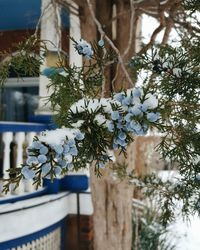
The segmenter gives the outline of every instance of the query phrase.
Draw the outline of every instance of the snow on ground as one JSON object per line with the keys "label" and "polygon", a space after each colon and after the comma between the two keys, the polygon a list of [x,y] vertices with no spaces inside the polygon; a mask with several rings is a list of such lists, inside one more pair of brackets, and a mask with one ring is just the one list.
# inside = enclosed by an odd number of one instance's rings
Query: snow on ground
{"label": "snow on ground", "polygon": [[[171,242],[173,242],[176,247],[175,249],[178,250],[200,250],[200,218],[196,215],[194,216],[190,215],[187,221],[182,218],[181,216],[177,216],[177,217],[176,221],[169,226],[169,238]],[[179,177],[178,173],[175,171],[160,171],[159,175],[162,179],[163,180],[172,179],[170,180],[175,179]],[[181,208],[181,203],[177,205],[177,211],[178,213],[180,206]]]}
{"label": "snow on ground", "polygon": [[176,222],[171,225],[171,230],[172,240],[175,244],[176,246],[176,250],[200,250],[200,218],[197,216],[189,216],[190,222],[183,221],[183,219],[179,217],[176,221]]}

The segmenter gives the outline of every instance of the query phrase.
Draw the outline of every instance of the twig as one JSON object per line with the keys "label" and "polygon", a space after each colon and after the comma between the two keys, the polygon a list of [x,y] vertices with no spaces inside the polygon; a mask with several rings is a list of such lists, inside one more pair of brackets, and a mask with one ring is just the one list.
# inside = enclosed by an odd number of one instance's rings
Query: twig
{"label": "twig", "polygon": [[79,16],[79,11],[78,7],[76,7],[72,4],[70,0],[56,0],[57,3],[66,9],[72,14],[78,16]]}
{"label": "twig", "polygon": [[122,58],[124,58],[128,53],[132,44],[133,36],[133,28],[136,30],[136,27],[133,27],[135,14],[135,11],[133,5],[133,0],[130,0],[131,14],[130,23],[130,27],[129,38],[128,45],[125,50],[123,54],[122,53]]}
{"label": "twig", "polygon": [[126,77],[128,81],[131,85],[131,86],[135,86],[134,85],[126,69],[122,58],[119,51],[112,41],[105,33],[102,28],[102,26],[98,20],[97,19],[93,10],[92,4],[91,4],[90,0],[87,0],[88,6],[92,17],[94,21],[97,26],[98,30],[100,33],[103,38],[104,36],[104,38],[109,44],[116,53],[118,56],[118,60],[124,73],[124,74]]}
{"label": "twig", "polygon": [[191,33],[191,32],[195,32],[200,33],[200,29],[199,28],[194,26],[187,22],[183,22],[176,20],[174,20],[175,23],[181,26]]}
{"label": "twig", "polygon": [[[52,4],[54,8],[53,9],[55,13],[54,17],[56,30],[59,35],[59,45],[61,45],[61,36],[60,27],[58,19],[58,15],[57,10],[58,6],[56,6],[58,0],[51,0],[44,8],[41,14],[37,23],[35,31],[33,35],[36,39],[37,38],[39,29],[40,29],[41,22],[44,15]],[[50,42],[55,46],[56,45],[51,42],[51,41],[47,41]]]}
{"label": "twig", "polygon": [[151,36],[150,40],[146,46],[141,49],[138,54],[142,54],[144,53],[153,45],[158,34],[163,30],[164,26],[161,22],[160,24],[154,31]]}
{"label": "twig", "polygon": [[[56,32],[58,36],[58,48],[61,48],[61,31],[59,19],[59,15],[58,4],[56,0],[52,0],[52,4],[54,12],[54,20]],[[60,50],[58,49],[59,57],[60,55]]]}
{"label": "twig", "polygon": [[169,11],[169,18],[168,18],[166,23],[166,27],[163,37],[161,44],[166,44],[169,38],[170,33],[174,25],[174,24],[173,20],[176,14],[179,7],[179,4],[175,3],[176,4],[172,5]]}
{"label": "twig", "polygon": [[37,37],[41,22],[42,19],[47,10],[50,6],[52,3],[51,2],[47,5],[46,5],[41,14],[37,23],[34,34],[32,35],[35,37]]}

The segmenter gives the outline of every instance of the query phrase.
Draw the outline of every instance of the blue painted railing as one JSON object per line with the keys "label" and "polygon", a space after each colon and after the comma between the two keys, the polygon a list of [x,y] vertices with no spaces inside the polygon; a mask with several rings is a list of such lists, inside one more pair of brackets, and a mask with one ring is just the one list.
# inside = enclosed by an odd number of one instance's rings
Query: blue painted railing
{"label": "blue painted railing", "polygon": [[[57,193],[61,191],[70,191],[74,192],[86,190],[89,186],[88,181],[89,183],[88,178],[86,175],[81,174],[79,175],[73,175],[65,176],[64,178],[60,179],[55,179],[52,183],[49,179],[44,179],[44,186],[46,187],[45,192],[48,193]],[[0,133],[10,132],[14,133],[21,132],[27,133],[32,132],[40,132],[46,130],[52,129],[53,124],[52,120],[52,116],[46,115],[40,115],[38,116],[31,117],[32,122],[33,121],[40,121],[40,123],[36,123],[34,122],[30,123],[14,122],[4,122],[0,121]],[[31,198],[31,194],[22,195],[20,199],[26,199]],[[1,198],[0,200],[0,204],[5,203],[5,201],[1,201]],[[8,201],[13,202],[13,199]],[[40,192],[38,192],[38,195],[40,195]],[[17,200],[20,197],[16,197]]]}
{"label": "blue painted railing", "polygon": [[[2,213],[0,210],[0,218],[2,218],[1,216],[7,216],[7,220],[11,214],[11,216],[15,215],[17,221],[18,217],[25,216],[29,218],[33,209],[37,209],[42,215],[47,210],[48,215],[48,208],[50,209],[56,201],[61,203],[57,203],[57,207],[54,206],[54,208],[49,215],[52,219],[52,211],[57,212],[55,211],[60,211],[61,206],[64,209],[62,213],[58,218],[58,220],[51,224],[48,220],[45,224],[49,224],[49,225],[39,229],[40,226],[38,226],[38,231],[30,233],[30,229],[27,233],[27,227],[23,226],[25,231],[23,236],[17,237],[13,239],[12,234],[13,234],[11,231],[11,238],[5,241],[1,241],[1,234],[0,237],[0,250],[16,249],[14,250],[21,249],[30,249],[30,247],[40,249],[41,245],[46,249],[55,250],[51,245],[51,248],[47,241],[49,236],[52,245],[52,239],[50,234],[54,234],[53,237],[56,237],[57,245],[56,249],[58,249],[58,244],[60,250],[66,249],[65,243],[66,233],[68,232],[66,226],[67,219],[67,215],[71,213],[77,213],[77,219],[79,218],[81,210],[80,209],[80,195],[90,195],[90,192],[79,192],[75,194],[68,192],[64,192],[57,196],[48,196],[48,199],[44,200],[45,199],[41,200],[37,203],[33,202],[33,203],[29,205],[26,202],[25,206],[22,205],[17,208],[13,210],[3,211]],[[76,201],[76,205],[73,210],[68,210],[67,207],[63,207],[64,204],[68,204],[67,200],[72,201],[73,196]],[[78,233],[80,229],[80,221],[79,219],[77,226]],[[30,228],[33,221],[30,217]],[[18,228],[15,222],[15,230]],[[44,243],[38,243],[42,241],[42,237]],[[37,221],[39,217],[37,215],[36,220]],[[0,225],[1,228],[4,225]],[[57,230],[57,236],[55,234]],[[44,225],[44,220],[42,223]],[[12,224],[10,228],[12,229]],[[6,229],[8,230],[8,225]],[[4,237],[5,240],[5,234]]]}
{"label": "blue painted railing", "polygon": [[[59,245],[61,250],[65,249],[64,248],[64,233],[66,233],[65,228],[67,212],[64,213],[64,218],[48,226],[30,234],[27,234],[21,237],[13,239],[12,238],[9,240],[1,242],[1,235],[0,238],[0,249],[2,250],[15,249],[26,249],[26,247],[24,248],[27,244],[36,244],[38,240],[40,242],[43,237],[47,237],[50,234],[55,232],[55,230],[59,230],[60,232],[57,239]],[[50,206],[57,201],[64,199],[70,195],[70,193],[64,193],[64,194],[57,197],[54,196],[51,200],[51,198],[45,201],[42,201],[38,203],[34,204],[34,203],[27,206],[18,207],[17,209],[5,211],[3,212],[0,211],[0,219],[1,217],[2,216],[7,216],[11,215],[16,214],[16,221],[17,219],[17,214],[22,211],[30,213],[32,209],[33,209],[37,208],[42,209],[40,208],[46,205]],[[47,249],[48,245],[49,244],[45,242],[47,245],[45,249]],[[38,246],[37,247],[37,249],[41,249]],[[30,249],[29,246],[27,249]],[[31,228],[31,223],[30,226]]]}
{"label": "blue painted railing", "polygon": [[13,203],[20,201],[21,201],[37,197],[47,194],[48,190],[48,187],[44,187],[44,188],[28,193],[26,193],[19,195],[4,197],[0,198],[0,205],[4,204]]}
{"label": "blue painted railing", "polygon": [[[40,190],[13,196],[0,198],[0,207],[6,206],[8,209],[2,213],[0,211],[0,222],[2,217],[1,216],[5,216],[11,213],[13,214],[18,213],[18,210],[29,209],[34,208],[40,205],[36,204],[26,208],[22,207],[19,209],[10,211],[9,208],[9,204],[14,203],[18,204],[26,200],[30,200],[30,205],[32,200],[35,198],[43,199],[43,196],[51,194],[59,194],[60,192],[67,191],[73,195],[75,192],[77,196],[77,208],[74,212],[78,211],[79,215],[80,211],[79,193],[83,192],[88,189],[89,185],[89,177],[83,174],[79,175],[70,175],[66,176],[61,179],[55,179],[52,183],[52,181],[48,179],[44,179],[44,187]],[[5,250],[13,248],[13,249],[17,249],[17,247],[24,247],[24,245],[31,244],[40,240],[44,237],[49,237],[48,235],[55,233],[57,229],[61,232],[60,239],[60,245],[61,249],[64,249],[64,240],[63,238],[65,225],[66,223],[66,218],[65,218],[50,226],[42,229],[34,233],[13,239],[7,241],[1,242],[1,235],[0,238],[0,250]],[[37,133],[46,130],[52,129],[52,122],[48,124],[48,118],[45,123],[41,122],[41,117],[39,117],[35,120],[33,119],[32,121],[40,121],[38,122],[27,123],[15,122],[0,122],[0,133],[10,132],[14,134],[18,132],[22,132],[26,133],[35,132]],[[48,202],[51,207],[51,200]],[[16,220],[18,219],[16,216]],[[12,231],[12,225],[11,228]]]}
{"label": "blue painted railing", "polygon": [[54,224],[49,227],[43,229],[34,233],[29,235],[9,241],[0,243],[0,249],[3,250],[15,249],[19,249],[24,245],[30,244],[32,241],[36,241],[41,239],[43,237],[47,236],[48,234],[53,232],[54,230],[59,229],[61,230],[60,243],[60,250],[64,250],[65,249],[64,245],[65,239],[64,241],[65,234],[65,230],[66,218]]}
{"label": "blue painted railing", "polygon": [[40,132],[51,128],[50,125],[42,123],[32,123],[14,122],[8,122],[0,121],[0,133],[9,132]]}
{"label": "blue painted railing", "polygon": [[[47,188],[46,192],[51,193],[57,193],[60,191],[66,190],[75,192],[78,191],[82,191],[87,189],[89,185],[88,182],[88,177],[85,175],[70,175],[60,179],[56,179],[52,182],[51,180],[46,179],[44,180],[44,184]],[[32,116],[32,120],[36,121],[36,120],[39,121],[44,120],[42,121],[46,123],[37,123],[31,122],[33,123],[12,122],[4,122],[0,121],[0,133],[9,132],[14,132],[12,133],[21,132],[26,132],[24,133],[33,132],[39,132],[47,130],[52,129],[52,123],[47,123],[51,121],[51,116],[36,116],[35,120]],[[28,196],[23,199],[29,198]],[[0,199],[0,203],[1,205],[1,201]]]}
{"label": "blue painted railing", "polygon": [[61,179],[54,179],[54,181],[52,181],[48,179],[44,179],[43,184],[44,188],[29,193],[25,193],[20,195],[11,196],[0,198],[0,205],[4,204],[13,203],[37,197],[48,194],[56,194],[60,192],[67,191],[74,192],[74,193],[78,192],[82,192],[86,191],[89,187],[89,178],[85,175],[69,175],[67,176],[66,176]]}

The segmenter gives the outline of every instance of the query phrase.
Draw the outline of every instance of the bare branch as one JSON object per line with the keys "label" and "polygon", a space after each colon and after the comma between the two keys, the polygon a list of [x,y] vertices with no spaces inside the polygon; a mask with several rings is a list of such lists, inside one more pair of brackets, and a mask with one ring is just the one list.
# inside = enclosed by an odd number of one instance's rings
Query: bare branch
{"label": "bare branch", "polygon": [[100,31],[101,37],[105,37],[104,38],[109,44],[116,53],[118,56],[118,60],[121,67],[124,73],[124,74],[126,77],[131,86],[135,86],[134,85],[125,67],[125,65],[119,51],[112,41],[105,33],[103,29],[101,24],[100,23],[97,19],[93,10],[92,4],[91,4],[90,0],[87,0],[88,6],[92,17],[94,21],[97,26],[99,33]]}
{"label": "bare branch", "polygon": [[200,33],[200,29],[199,28],[192,25],[188,22],[183,22],[178,20],[174,20],[175,23],[178,24],[190,32],[190,33],[195,32]]}
{"label": "bare branch", "polygon": [[129,39],[128,44],[123,54],[122,55],[123,58],[127,55],[130,49],[132,43],[133,37],[133,31],[134,33],[133,27],[134,27],[135,31],[136,29],[137,28],[133,26],[133,24],[134,24],[135,10],[133,4],[133,0],[130,0],[131,14],[130,22],[130,26]]}
{"label": "bare branch", "polygon": [[[57,39],[59,39],[58,43],[58,47],[61,48],[61,30],[60,25],[61,25],[59,21],[59,16],[60,14],[58,10],[58,2],[57,4],[56,0],[52,0],[52,4],[54,13],[54,20],[56,32],[57,33],[59,38]],[[58,50],[59,55],[60,54],[60,50]]]}
{"label": "bare branch", "polygon": [[152,9],[158,9],[158,5],[163,11],[165,9],[166,10],[172,6],[170,5],[173,5],[175,3],[181,4],[181,0],[167,0],[163,1],[157,0],[144,0],[142,1],[134,1],[135,6],[138,8],[142,8],[147,10]]}
{"label": "bare branch", "polygon": [[51,2],[47,5],[46,5],[41,14],[37,23],[34,34],[32,35],[36,37],[37,37],[39,32],[41,22],[42,18],[43,17],[45,13],[48,9],[52,3]]}
{"label": "bare branch", "polygon": [[[161,44],[166,44],[169,38],[170,33],[173,27],[175,27],[175,24],[178,24],[192,33],[194,31],[198,33],[200,33],[200,29],[197,27],[192,26],[191,24],[187,22],[183,22],[179,20],[176,20],[178,15],[180,18],[180,13],[184,14],[183,9],[181,4],[181,0],[175,0],[161,1],[163,2],[157,1],[144,1],[136,1],[135,3],[138,9],[139,14],[146,14],[158,20],[159,20],[160,24],[153,32],[149,41],[146,45],[146,46],[141,49],[140,54],[145,52],[152,46],[155,41],[158,34],[165,28],[165,31],[162,40]],[[151,5],[149,4],[150,2],[155,4]]]}
{"label": "bare branch", "polygon": [[85,3],[85,1],[83,0],[56,0],[63,3],[63,5],[67,5],[65,6],[69,5],[67,6],[72,7],[73,6],[74,8],[73,3],[74,3],[80,7],[83,7]]}
{"label": "bare branch", "polygon": [[174,25],[174,21],[173,23],[172,19],[170,19],[166,26],[166,27],[162,40],[161,44],[166,44],[168,42],[170,33]]}
{"label": "bare branch", "polygon": [[142,54],[146,52],[154,43],[156,39],[158,34],[162,31],[165,26],[165,21],[164,14],[163,11],[160,15],[160,24],[154,31],[151,36],[150,40],[139,52],[139,54]]}
{"label": "bare branch", "polygon": [[79,9],[77,8],[71,3],[73,1],[67,0],[56,0],[56,2],[67,10],[72,14],[78,16],[79,16]]}
{"label": "bare branch", "polygon": [[165,17],[166,27],[165,31],[163,37],[163,38],[161,43],[164,44],[166,44],[169,38],[170,33],[174,25],[174,24],[173,20],[179,8],[179,3],[174,3],[176,4],[172,5],[169,11],[169,17],[167,20]]}

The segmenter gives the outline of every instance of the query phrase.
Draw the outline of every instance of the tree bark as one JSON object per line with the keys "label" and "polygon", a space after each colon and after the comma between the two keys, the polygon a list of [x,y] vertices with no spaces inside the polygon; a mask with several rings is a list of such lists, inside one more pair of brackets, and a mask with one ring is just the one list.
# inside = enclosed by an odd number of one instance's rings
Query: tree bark
{"label": "tree bark", "polygon": [[94,172],[91,168],[91,185],[92,195],[94,210],[94,249],[97,250],[107,249],[112,250],[130,250],[132,242],[132,207],[133,187],[130,186],[126,180],[121,181],[121,180],[115,178],[112,173],[108,169],[104,171],[103,177],[99,178],[94,176]]}
{"label": "tree bark", "polygon": [[[130,250],[132,246],[132,208],[133,188],[126,179],[122,180],[116,178],[109,166],[102,172],[103,176],[99,178],[94,175],[93,167],[91,170],[91,188],[94,211],[94,250],[100,250],[104,249],[113,250]],[[116,44],[121,52],[123,53],[126,47],[128,46],[130,29],[130,19],[131,15],[130,10],[130,5],[129,1],[117,0],[117,35]],[[109,37],[112,38],[112,11],[113,1],[101,0],[91,0],[92,5],[97,18],[100,22],[104,30]],[[80,13],[82,37],[88,41],[98,40],[99,36],[96,27],[89,12],[89,9],[86,0],[84,2],[80,8]],[[134,168],[133,150],[136,148],[130,146],[128,150],[128,156],[126,160],[122,155],[117,155],[117,162],[128,166],[128,172]],[[125,78],[120,68],[117,73],[115,85],[116,90],[127,89],[130,85]],[[111,89],[112,71],[110,68],[106,73],[106,89],[105,94],[107,97]],[[133,53],[134,41],[124,59],[126,60],[131,57]],[[122,19],[120,13],[122,12],[124,13]]]}

